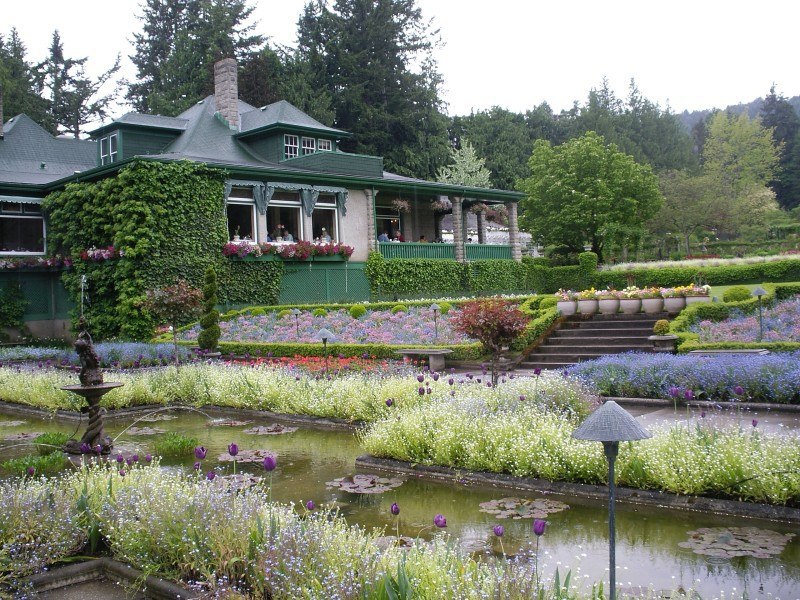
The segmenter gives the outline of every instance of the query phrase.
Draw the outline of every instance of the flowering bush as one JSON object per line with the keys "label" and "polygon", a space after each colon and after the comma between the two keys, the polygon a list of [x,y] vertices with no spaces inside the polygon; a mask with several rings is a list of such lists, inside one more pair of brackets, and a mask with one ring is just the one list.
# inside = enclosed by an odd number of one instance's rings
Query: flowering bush
{"label": "flowering bush", "polygon": [[693,286],[684,286],[670,287],[660,288],[660,295],[664,298],[678,298],[686,296],[686,291],[693,288]]}
{"label": "flowering bush", "polygon": [[619,291],[612,289],[604,289],[606,290],[601,290],[596,293],[596,298],[603,300],[614,299],[618,299],[621,297]]}
{"label": "flowering bush", "polygon": [[54,257],[46,258],[42,257],[14,258],[8,258],[0,259],[0,270],[12,270],[26,268],[62,268],[71,267],[73,263],[72,259],[68,257],[63,257],[57,255]]}
{"label": "flowering bush", "polygon": [[98,248],[92,247],[79,253],[81,260],[97,262],[118,258],[124,255],[124,251],[117,250],[113,245],[111,245],[104,248]]}
{"label": "flowering bush", "polygon": [[577,299],[578,293],[572,290],[559,289],[555,294],[559,302],[560,301],[573,301]]}
{"label": "flowering bush", "polygon": [[328,243],[326,244],[314,244],[312,252],[312,256],[333,256],[340,255],[348,259],[354,252],[354,247],[336,243]]}
{"label": "flowering bush", "polygon": [[598,297],[598,292],[593,288],[583,290],[577,293],[577,300],[596,300]]}
{"label": "flowering bush", "polygon": [[653,299],[662,298],[661,291],[659,288],[651,287],[639,289],[638,297],[642,299]]}
{"label": "flowering bush", "polygon": [[637,299],[641,298],[642,290],[636,286],[629,286],[618,292],[621,299],[625,298],[628,299]]}
{"label": "flowering bush", "polygon": [[[746,315],[741,310],[735,309],[729,318],[723,321],[715,322],[704,320],[696,323],[690,327],[690,331],[699,334],[699,341],[704,343],[729,341],[736,342],[756,342],[759,331],[759,322],[757,314]],[[762,341],[771,342],[789,341],[794,342],[800,342],[800,296],[796,296],[763,311],[762,319],[763,333]]]}
{"label": "flowering bush", "polygon": [[489,298],[466,303],[450,318],[454,329],[465,336],[479,340],[490,352],[497,352],[504,346],[509,346],[524,330],[528,320],[515,303],[499,298]]}
{"label": "flowering bush", "polygon": [[353,247],[338,243],[316,244],[306,241],[299,241],[292,244],[277,244],[265,243],[257,244],[253,242],[229,242],[224,245],[222,252],[224,256],[235,256],[241,258],[248,256],[277,255],[285,259],[306,260],[312,256],[333,256],[340,255],[348,259],[355,252]]}
{"label": "flowering bush", "polygon": [[711,287],[708,285],[704,285],[700,286],[696,285],[690,285],[683,288],[685,296],[709,296]]}

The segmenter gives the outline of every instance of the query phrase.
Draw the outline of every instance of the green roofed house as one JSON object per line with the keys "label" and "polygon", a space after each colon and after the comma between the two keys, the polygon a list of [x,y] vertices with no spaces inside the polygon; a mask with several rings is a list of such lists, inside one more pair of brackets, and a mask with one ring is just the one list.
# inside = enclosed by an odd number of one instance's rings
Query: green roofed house
{"label": "green roofed house", "polygon": [[[226,240],[240,244],[286,243],[290,240],[347,244],[355,249],[348,263],[322,265],[306,261],[300,267],[288,260],[284,266],[280,301],[365,300],[363,265],[370,251],[377,250],[386,258],[521,259],[517,222],[517,204],[523,195],[517,192],[447,185],[405,177],[384,171],[382,158],[341,152],[338,143],[351,134],[322,124],[284,100],[257,109],[238,99],[236,60],[226,58],[215,65],[215,92],[176,117],[129,113],[91,132],[89,140],[55,138],[23,114],[4,122],[0,147],[0,258],[0,284],[19,280],[30,303],[26,320],[37,335],[58,335],[67,329],[68,309],[81,298],[76,282],[63,278],[71,294],[65,295],[57,277],[43,275],[42,270],[72,269],[47,257],[67,254],[87,279],[84,283],[91,304],[92,276],[77,266],[80,252],[89,263],[99,257],[86,251],[113,245],[124,252],[133,239],[124,237],[119,220],[77,246],[65,247],[59,219],[83,219],[92,213],[90,204],[103,183],[115,178],[125,186],[115,193],[109,183],[102,194],[120,193],[120,202],[128,200],[136,167],[148,163],[171,164],[187,161],[220,173],[222,184],[215,199],[219,219],[193,230],[201,219],[187,215],[187,228],[169,231],[168,238],[212,236],[200,263],[236,261],[221,256]],[[509,218],[510,245],[465,244],[466,212],[475,204],[505,205]],[[60,191],[77,189],[69,184],[93,186],[80,210],[59,211]],[[161,202],[166,209],[171,187],[165,182],[159,192],[152,183],[136,197],[152,209]],[[441,238],[441,218],[450,213],[456,226],[451,244],[411,243],[422,238],[432,241]],[[259,302],[262,298],[223,292],[223,299],[232,305]],[[150,257],[165,253],[169,246],[161,240],[162,247],[147,246]],[[325,273],[314,280],[293,275],[302,271]],[[140,285],[167,284],[153,276],[144,278]],[[145,260],[135,250],[123,259]],[[186,268],[185,277],[196,278],[195,268]],[[486,227],[478,210],[479,232]],[[165,218],[155,220],[155,227],[168,223]],[[48,228],[56,241],[48,244]],[[399,236],[405,243],[390,241]]]}

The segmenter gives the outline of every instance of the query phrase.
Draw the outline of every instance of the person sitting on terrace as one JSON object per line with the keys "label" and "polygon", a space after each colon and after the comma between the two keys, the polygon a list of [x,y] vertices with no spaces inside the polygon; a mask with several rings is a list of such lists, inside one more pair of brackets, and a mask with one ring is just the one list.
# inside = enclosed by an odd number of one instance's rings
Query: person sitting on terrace
{"label": "person sitting on terrace", "polygon": [[292,234],[288,232],[284,227],[281,231],[283,239],[283,241],[288,242],[294,242],[294,238]]}
{"label": "person sitting on terrace", "polygon": [[383,231],[378,237],[378,241],[381,242],[388,242],[391,240],[390,239],[386,231]]}
{"label": "person sitting on terrace", "polygon": [[425,235],[420,235],[418,242],[421,243],[427,243],[428,241]]}
{"label": "person sitting on terrace", "polygon": [[403,236],[401,231],[399,229],[394,232],[393,241],[404,242],[405,242],[405,240]]}
{"label": "person sitting on terrace", "polygon": [[319,241],[325,243],[330,243],[331,241],[331,236],[327,233],[326,228],[323,227],[321,230],[321,234],[319,237]]}

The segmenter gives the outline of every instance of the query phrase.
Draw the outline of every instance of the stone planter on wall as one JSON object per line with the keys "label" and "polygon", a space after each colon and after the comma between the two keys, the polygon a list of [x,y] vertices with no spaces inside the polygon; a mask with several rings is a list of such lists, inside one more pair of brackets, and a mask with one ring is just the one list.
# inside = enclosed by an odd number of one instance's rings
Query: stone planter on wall
{"label": "stone planter on wall", "polygon": [[619,300],[620,304],[620,311],[624,314],[635,314],[641,311],[642,307],[642,302],[640,298],[622,298]]}
{"label": "stone planter on wall", "polygon": [[600,314],[615,314],[619,311],[620,305],[620,300],[617,298],[602,298],[598,300],[598,306]]}
{"label": "stone planter on wall", "polygon": [[648,339],[653,345],[654,352],[661,353],[675,353],[678,336],[673,334],[669,334],[665,335],[653,335],[648,337]]}
{"label": "stone planter on wall", "polygon": [[641,301],[642,310],[648,314],[654,314],[659,313],[663,311],[663,298],[642,298]]}
{"label": "stone planter on wall", "polygon": [[692,304],[701,303],[707,303],[711,301],[711,297],[707,295],[701,296],[686,296],[685,300],[687,306]]}
{"label": "stone planter on wall", "polygon": [[686,304],[686,298],[681,296],[679,297],[668,297],[663,299],[664,309],[670,314],[676,314],[685,308]]}
{"label": "stone planter on wall", "polygon": [[588,315],[597,313],[598,309],[598,300],[594,299],[579,299],[577,302],[580,314]]}
{"label": "stone planter on wall", "polygon": [[570,316],[576,314],[577,309],[576,300],[568,300],[566,301],[558,301],[556,306],[558,310],[562,316]]}

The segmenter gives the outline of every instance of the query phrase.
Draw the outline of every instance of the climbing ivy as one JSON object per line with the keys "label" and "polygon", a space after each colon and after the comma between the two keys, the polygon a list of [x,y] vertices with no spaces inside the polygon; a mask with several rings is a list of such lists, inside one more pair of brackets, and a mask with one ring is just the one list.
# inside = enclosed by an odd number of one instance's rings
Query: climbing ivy
{"label": "climbing ivy", "polygon": [[63,275],[65,286],[79,306],[81,277],[85,275],[89,300],[85,309],[94,335],[100,338],[117,336],[127,339],[145,339],[151,336],[154,323],[152,317],[142,309],[145,289],[168,285],[180,278],[195,286],[202,286],[205,269],[212,265],[220,276],[220,301],[253,293],[246,302],[276,302],[281,269],[261,270],[260,265],[234,266],[221,253],[227,234],[223,195],[223,184],[226,176],[223,171],[187,161],[164,163],[148,160],[137,160],[119,171],[116,176],[98,181],[74,183],[44,199],[43,209],[48,219],[48,253],[77,256],[86,248],[114,246],[122,257],[100,262],[75,260],[75,268]]}

